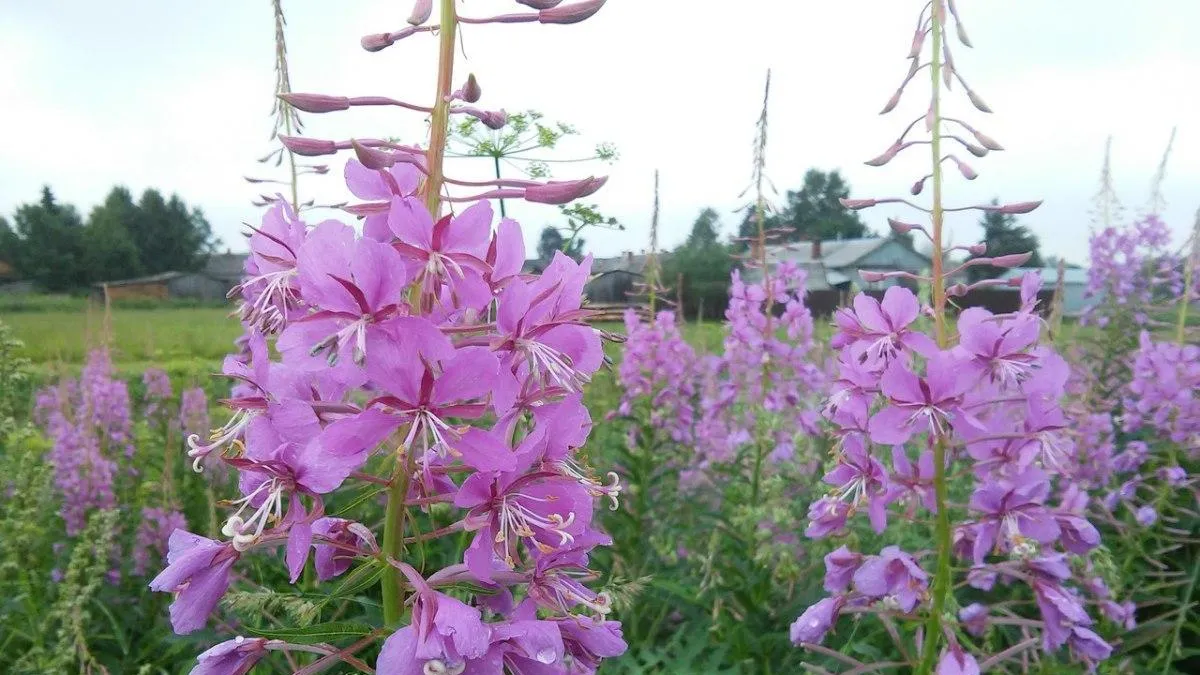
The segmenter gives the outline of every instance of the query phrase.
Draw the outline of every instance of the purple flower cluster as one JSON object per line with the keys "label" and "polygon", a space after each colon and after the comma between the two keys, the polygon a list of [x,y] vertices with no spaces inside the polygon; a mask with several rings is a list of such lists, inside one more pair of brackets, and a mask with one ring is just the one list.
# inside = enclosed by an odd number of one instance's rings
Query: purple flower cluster
{"label": "purple flower cluster", "polygon": [[[365,235],[331,219],[309,228],[283,203],[273,207],[250,239],[249,281],[243,286],[249,317],[261,319],[248,339],[249,362],[229,356],[223,372],[240,382],[228,404],[234,412],[229,422],[207,438],[189,437],[189,455],[196,464],[216,455],[238,471],[241,493],[218,541],[178,531],[171,538],[169,564],[150,586],[176,594],[171,623],[182,634],[202,627],[229,584],[232,567],[252,549],[282,545],[293,582],[315,551],[319,577],[332,579],[356,561],[382,556],[373,533],[359,522],[324,517],[324,498],[352,479],[376,453],[392,458],[398,467],[388,482],[406,488],[408,504],[445,504],[460,509],[458,520],[433,535],[469,535],[471,542],[460,563],[425,577],[395,559],[415,593],[411,624],[389,637],[378,665],[380,672],[499,672],[500,664],[538,663],[544,672],[592,672],[578,667],[622,651],[619,624],[602,618],[610,611],[607,597],[586,588],[588,551],[610,540],[592,525],[594,501],[601,496],[616,505],[617,486],[603,483],[573,458],[592,426],[580,390],[604,361],[600,333],[586,324],[590,312],[580,307],[590,265],[559,254],[540,276],[523,276],[524,246],[520,226],[505,218],[493,229],[493,209],[483,200],[453,215],[435,218],[412,193],[418,171],[408,163],[377,171],[352,159],[346,166],[346,183],[356,195],[390,200],[373,210]],[[481,611],[436,589],[466,579],[494,590],[486,605],[499,620],[484,622]],[[277,331],[280,361],[270,361],[265,330]]]}
{"label": "purple flower cluster", "polygon": [[[1050,653],[1068,644],[1078,658],[1089,662],[1107,657],[1110,649],[1094,632],[1081,595],[1072,585],[1066,554],[1085,554],[1099,544],[1099,534],[1083,514],[1079,483],[1087,481],[1083,452],[1072,442],[1060,404],[1069,374],[1066,362],[1038,341],[1040,324],[1029,301],[1016,313],[997,315],[975,307],[958,317],[958,343],[943,349],[914,324],[921,310],[916,296],[905,288],[891,287],[880,302],[862,294],[836,317],[840,372],[824,414],[837,430],[836,464],[823,478],[832,488],[811,506],[808,537],[821,538],[847,531],[851,517],[865,511],[872,529],[882,534],[900,510],[905,521],[935,517],[935,446],[942,446],[947,471],[970,483],[968,502],[952,512],[954,553],[968,568],[965,580],[976,589],[990,590],[997,581],[1027,583],[1037,600],[1043,648]],[[818,643],[846,606],[909,614],[925,603],[929,575],[915,559],[892,545],[876,556],[861,556],[842,547],[826,557],[826,588],[834,595],[810,609],[793,624],[793,642]],[[965,672],[968,657],[956,645],[942,662]],[[1036,297],[1037,281],[1023,285],[1023,299]],[[971,620],[982,621],[987,609],[976,605]]]}
{"label": "purple flower cluster", "polygon": [[143,412],[146,418],[153,420],[159,423],[168,422],[169,411],[166,405],[173,395],[172,388],[168,374],[163,370],[156,368],[149,368],[143,373],[142,380],[145,388],[143,398]]}
{"label": "purple flower cluster", "polygon": [[144,507],[141,512],[141,516],[135,535],[134,545],[132,549],[132,570],[135,575],[142,576],[151,568],[161,564],[165,561],[171,534],[178,529],[186,529],[188,525],[185,516],[177,510],[155,507]]}
{"label": "purple flower cluster", "polygon": [[47,458],[54,467],[54,483],[63,500],[62,513],[68,536],[75,536],[84,529],[89,511],[115,507],[114,487],[118,474],[118,461],[129,458],[133,454],[130,400],[127,385],[115,376],[108,352],[96,349],[90,354],[80,379],[63,378],[57,385],[41,390],[36,396],[35,419],[53,443]]}
{"label": "purple flower cluster", "polygon": [[658,312],[653,321],[643,323],[633,309],[627,311],[624,318],[626,337],[619,372],[622,395],[616,414],[627,416],[632,414],[639,401],[644,401],[649,410],[649,421],[652,427],[661,430],[674,443],[690,443],[693,437],[697,357],[695,351],[683,338],[674,313],[669,311]]}
{"label": "purple flower cluster", "polygon": [[1174,443],[1190,448],[1194,458],[1200,451],[1200,393],[1200,346],[1153,340],[1148,332],[1142,331],[1138,349],[1133,355],[1132,379],[1127,385],[1123,414],[1123,427],[1126,432],[1147,428]]}
{"label": "purple flower cluster", "polygon": [[[773,463],[797,461],[797,434],[818,435],[817,397],[823,388],[825,375],[818,365],[814,347],[812,314],[804,303],[806,272],[793,264],[783,262],[759,283],[747,283],[734,271],[726,317],[727,332],[721,356],[709,356],[701,369],[701,396],[696,429],[697,469],[731,461],[743,447],[757,441],[769,447],[767,458]],[[769,428],[769,439],[756,438],[763,428]]]}
{"label": "purple flower cluster", "polygon": [[1137,325],[1146,325],[1151,320],[1146,311],[1161,294],[1176,298],[1182,290],[1183,281],[1178,258],[1167,251],[1172,236],[1169,227],[1157,216],[1151,215],[1137,221],[1128,227],[1111,226],[1093,233],[1089,240],[1090,266],[1088,270],[1087,296],[1100,301],[1089,307],[1083,322],[1104,327],[1117,315],[1129,315]]}

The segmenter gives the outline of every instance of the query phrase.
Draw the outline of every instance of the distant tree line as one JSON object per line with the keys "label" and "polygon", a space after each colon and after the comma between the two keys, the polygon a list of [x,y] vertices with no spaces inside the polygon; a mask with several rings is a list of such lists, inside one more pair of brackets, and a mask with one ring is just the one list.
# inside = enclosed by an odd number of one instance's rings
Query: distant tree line
{"label": "distant tree line", "polygon": [[57,200],[50,187],[45,186],[39,201],[18,207],[10,222],[0,215],[0,261],[10,264],[19,279],[30,280],[42,291],[63,292],[84,287],[94,282],[132,278],[169,271],[191,271],[200,269],[219,243],[200,209],[189,207],[177,194],[166,198],[157,190],[147,189],[136,202],[129,190],[120,186],[113,188],[102,204],[94,207],[85,221],[75,207]]}

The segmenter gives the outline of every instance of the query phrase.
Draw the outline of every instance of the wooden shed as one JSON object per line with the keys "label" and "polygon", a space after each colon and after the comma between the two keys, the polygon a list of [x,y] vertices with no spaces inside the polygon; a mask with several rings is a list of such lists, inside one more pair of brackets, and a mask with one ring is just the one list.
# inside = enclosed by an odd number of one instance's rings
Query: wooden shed
{"label": "wooden shed", "polygon": [[106,294],[109,300],[138,299],[187,299],[209,301],[222,301],[232,286],[226,281],[214,278],[202,272],[165,272],[159,274],[131,279],[102,282],[93,285],[93,296],[102,301]]}

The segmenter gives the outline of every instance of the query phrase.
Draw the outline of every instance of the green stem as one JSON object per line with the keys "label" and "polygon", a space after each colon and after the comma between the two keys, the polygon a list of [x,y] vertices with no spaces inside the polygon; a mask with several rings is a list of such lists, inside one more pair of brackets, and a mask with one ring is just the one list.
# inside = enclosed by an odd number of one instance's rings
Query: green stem
{"label": "green stem", "polygon": [[[409,488],[408,454],[407,449],[402,449],[397,455],[388,493],[388,500],[385,518],[382,551],[385,556],[399,560],[403,554],[403,537],[406,512],[405,499]],[[401,571],[389,565],[382,575],[381,584],[384,618],[387,627],[397,627],[403,612],[403,583]]]}
{"label": "green stem", "polygon": [[1177,343],[1181,346],[1185,344],[1188,312],[1192,297],[1192,291],[1194,276],[1194,270],[1197,263],[1197,250],[1200,250],[1200,241],[1195,240],[1200,234],[1193,232],[1193,249],[1185,264],[1184,286],[1180,301],[1176,337]]}
{"label": "green stem", "polygon": [[1200,556],[1193,564],[1193,571],[1190,582],[1185,592],[1178,616],[1173,631],[1173,636],[1170,642],[1162,672],[1162,675],[1169,675],[1175,655],[1175,646],[1180,644],[1180,637],[1183,626],[1190,615],[1191,599],[1200,575]]}
{"label": "green stem", "polygon": [[[501,174],[500,157],[497,155],[493,155],[495,174],[497,180],[501,180]],[[506,217],[506,209],[504,199],[499,199],[500,213],[502,217]]]}
{"label": "green stem", "polygon": [[[942,230],[943,224],[941,152],[940,133],[941,112],[940,97],[942,34],[942,0],[933,0],[931,19],[931,117],[932,203],[931,207],[932,243],[932,298],[938,346],[944,349],[948,343],[945,317],[946,296],[944,282]],[[937,562],[932,591],[932,605],[926,626],[922,657],[918,673],[928,675],[934,668],[942,631],[942,619],[951,586],[951,561],[952,543],[945,468],[946,444],[939,440],[934,445],[934,485],[937,510],[935,529]]]}
{"label": "green stem", "polygon": [[[457,30],[457,18],[454,0],[440,0],[439,60],[436,97],[431,118],[431,132],[427,155],[428,176],[424,186],[424,196],[427,209],[435,219],[440,215],[441,193],[444,180],[444,164],[449,128],[450,107],[449,98],[451,91]],[[412,473],[411,454],[407,447],[397,453],[389,490],[385,517],[382,555],[399,560],[403,557],[405,522],[407,518],[406,498]],[[381,586],[385,625],[396,628],[403,614],[405,589],[401,571],[389,565],[381,579]],[[410,288],[410,306],[419,307],[419,288],[415,285]]]}
{"label": "green stem", "polygon": [[429,211],[436,220],[439,216],[441,192],[444,180],[444,163],[449,129],[450,107],[449,98],[451,94],[458,20],[455,9],[455,0],[440,0],[439,60],[436,99],[431,117],[430,140],[427,153],[428,176],[425,187],[425,201]]}

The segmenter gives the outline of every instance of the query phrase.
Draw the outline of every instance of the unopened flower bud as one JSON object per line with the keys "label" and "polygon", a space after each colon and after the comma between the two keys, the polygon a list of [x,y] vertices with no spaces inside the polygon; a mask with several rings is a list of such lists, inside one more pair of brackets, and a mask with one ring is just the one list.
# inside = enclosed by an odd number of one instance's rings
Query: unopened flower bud
{"label": "unopened flower bud", "polygon": [[1011,268],[1022,266],[1032,258],[1032,252],[1004,255],[993,258],[990,264],[997,267]]}
{"label": "unopened flower bud", "polygon": [[872,283],[883,281],[886,277],[884,273],[865,270],[859,270],[859,275],[865,282]]}
{"label": "unopened flower bud", "polygon": [[892,231],[901,235],[909,233],[913,229],[920,229],[919,225],[904,222],[893,218],[888,218],[888,223]]}
{"label": "unopened flower bud", "polygon": [[349,99],[345,97],[331,96],[319,94],[301,93],[284,93],[278,97],[293,107],[304,112],[313,113],[324,113],[345,110],[349,109]]}
{"label": "unopened flower bud", "polygon": [[886,114],[895,108],[898,104],[901,98],[903,91],[903,87],[897,90],[888,101],[880,112],[881,115]]}
{"label": "unopened flower bud", "polygon": [[996,151],[1001,151],[1005,149],[997,142],[988,136],[976,130],[971,129],[971,132],[975,138],[981,145],[989,150]]}
{"label": "unopened flower bud", "polygon": [[979,176],[969,165],[955,157],[951,157],[963,177],[968,180],[974,180]]}
{"label": "unopened flower bud", "polygon": [[590,177],[585,179],[574,181],[551,181],[543,185],[529,186],[525,191],[525,199],[531,202],[549,204],[566,204],[570,202],[592,194],[601,188],[607,181],[606,177]]}
{"label": "unopened flower bud", "polygon": [[360,39],[360,44],[365,51],[372,52],[378,52],[394,44],[394,41],[388,33],[380,33],[365,36]]}
{"label": "unopened flower bud", "polygon": [[416,0],[413,10],[407,22],[412,25],[417,26],[423,24],[428,21],[432,13],[432,8],[433,0]]}
{"label": "unopened flower bud", "polygon": [[364,36],[360,41],[361,46],[367,51],[372,52],[380,51],[392,45],[397,41],[415,34],[420,30],[425,30],[415,26],[411,26],[400,31],[392,33],[383,33]]}
{"label": "unopened flower bud", "polygon": [[909,53],[906,58],[915,59],[920,56],[921,51],[925,37],[927,34],[927,30],[922,26],[914,35]]}
{"label": "unopened flower bud", "polygon": [[989,113],[993,112],[987,104],[972,90],[968,88],[967,93],[970,101],[976,108],[982,112]]}
{"label": "unopened flower bud", "polygon": [[482,94],[481,88],[473,72],[468,78],[461,90],[461,99],[469,103],[473,103],[478,101]]}
{"label": "unopened flower bud", "polygon": [[966,295],[969,289],[964,283],[956,283],[946,289],[946,294],[951,297],[961,297]]}
{"label": "unopened flower bud", "polygon": [[304,156],[318,156],[332,154],[336,153],[336,144],[332,141],[309,138],[280,135],[279,140],[288,150],[296,154]]}
{"label": "unopened flower bud", "polygon": [[564,0],[515,0],[519,3],[538,10],[550,9],[560,4]]}
{"label": "unopened flower bud", "polygon": [[974,256],[981,256],[985,254],[987,249],[986,243],[980,242],[981,243],[974,244],[967,247],[969,253]]}
{"label": "unopened flower bud", "polygon": [[545,24],[572,24],[586,20],[598,12],[608,0],[585,0],[581,2],[577,2],[566,5],[554,6],[539,11],[538,18],[539,22]]}
{"label": "unopened flower bud", "polygon": [[1010,214],[1025,214],[1033,211],[1041,205],[1043,201],[1039,200],[1038,201],[1022,202],[1004,205],[998,208],[992,209],[999,213]]}
{"label": "unopened flower bud", "polygon": [[850,210],[858,210],[871,207],[877,205],[877,200],[873,199],[854,199],[838,198],[842,206]]}
{"label": "unopened flower bud", "polygon": [[863,163],[870,166],[883,166],[892,160],[902,148],[901,143],[896,142],[886,151],[882,154]]}
{"label": "unopened flower bud", "polygon": [[989,150],[988,148],[970,143],[964,143],[964,147],[975,157],[984,157],[988,154]]}
{"label": "unopened flower bud", "polygon": [[912,185],[910,189],[910,193],[915,196],[920,194],[923,190],[925,182],[928,176],[921,178]]}
{"label": "unopened flower bud", "polygon": [[395,159],[392,153],[363,145],[352,139],[351,144],[359,161],[367,168],[378,170],[389,168],[395,164]]}

